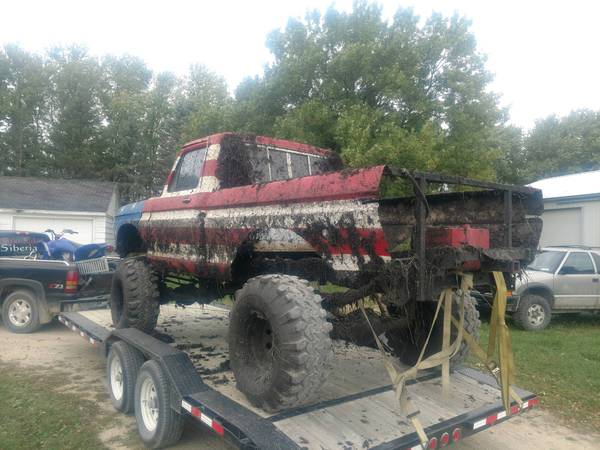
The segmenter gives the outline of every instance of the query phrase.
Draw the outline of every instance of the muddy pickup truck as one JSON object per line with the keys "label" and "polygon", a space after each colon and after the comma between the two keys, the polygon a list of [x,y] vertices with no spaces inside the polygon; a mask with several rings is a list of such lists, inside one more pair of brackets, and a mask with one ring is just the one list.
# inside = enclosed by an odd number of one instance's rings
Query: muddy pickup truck
{"label": "muddy pickup truck", "polygon": [[[383,166],[344,170],[336,153],[308,145],[266,137],[223,133],[192,141],[182,148],[160,196],[122,207],[117,218],[117,250],[124,259],[114,275],[111,296],[111,314],[115,328],[135,328],[149,333],[156,326],[161,302],[206,303],[235,292],[229,327],[229,357],[237,386],[255,406],[272,411],[308,402],[328,376],[333,339],[349,339],[367,346],[375,343],[356,304],[361,299],[370,298],[369,319],[384,344],[404,363],[414,363],[432,325],[433,333],[426,353],[438,352],[442,346],[441,324],[432,324],[437,297],[445,288],[457,286],[458,274],[472,272],[476,286],[493,286],[491,271],[503,271],[509,290],[516,274],[533,258],[541,231],[542,198],[539,190]],[[466,296],[464,327],[476,337],[480,322],[474,302]],[[466,357],[467,349],[465,344],[452,360],[454,367]],[[385,198],[390,185],[405,196]]]}

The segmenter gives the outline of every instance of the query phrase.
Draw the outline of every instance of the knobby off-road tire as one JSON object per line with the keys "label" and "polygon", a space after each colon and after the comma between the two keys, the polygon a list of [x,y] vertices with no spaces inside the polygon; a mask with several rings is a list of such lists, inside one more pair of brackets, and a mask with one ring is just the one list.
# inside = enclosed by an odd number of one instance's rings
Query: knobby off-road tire
{"label": "knobby off-road tire", "polygon": [[[388,339],[388,343],[398,358],[404,363],[410,365],[415,364],[427,337],[435,312],[436,302],[423,302],[418,304],[417,314],[419,318],[410,330],[404,330],[400,333]],[[477,342],[479,339],[479,331],[481,323],[475,301],[468,293],[464,298],[464,328]],[[443,331],[443,309],[441,309],[423,358],[438,352],[442,349]],[[452,370],[459,368],[469,356],[469,349],[467,343],[463,340],[457,352],[450,361],[450,366]],[[453,316],[458,320],[460,316],[459,309],[459,298],[455,293],[452,311]],[[458,334],[456,328],[452,324],[451,344]]]}
{"label": "knobby off-road tire", "polygon": [[158,362],[153,359],[144,363],[139,372],[135,387],[135,415],[140,437],[146,447],[153,449],[171,446],[180,440],[184,424],[184,417],[171,408],[169,383],[170,382]]}
{"label": "knobby off-road tire", "polygon": [[155,328],[159,314],[159,294],[155,277],[150,267],[145,261],[138,259],[125,259],[119,266],[113,277],[111,293],[111,313],[113,325],[117,328],[124,328],[131,327],[149,333]]}
{"label": "knobby off-road tire", "polygon": [[326,320],[326,313],[321,304],[321,299],[308,282],[297,277],[277,274],[260,276],[250,279],[236,294],[236,299],[230,315],[229,336],[230,363],[237,382],[237,387],[254,405],[269,411],[295,406],[312,401],[328,375],[333,354],[330,333],[333,327]]}
{"label": "knobby off-road tire", "polygon": [[551,320],[551,308],[546,298],[536,294],[525,294],[521,299],[517,311],[513,314],[513,318],[517,326],[527,331],[538,331],[547,327]]}
{"label": "knobby off-road tire", "polygon": [[40,317],[39,304],[36,295],[31,291],[27,289],[20,289],[8,295],[2,304],[2,319],[5,326],[9,331],[20,334],[31,333],[40,328]]}
{"label": "knobby off-road tire", "polygon": [[135,385],[139,371],[144,361],[144,357],[141,352],[125,342],[120,341],[115,343],[111,346],[107,360],[107,381],[110,397],[114,407],[118,410],[126,414],[131,414],[134,409],[134,399]]}

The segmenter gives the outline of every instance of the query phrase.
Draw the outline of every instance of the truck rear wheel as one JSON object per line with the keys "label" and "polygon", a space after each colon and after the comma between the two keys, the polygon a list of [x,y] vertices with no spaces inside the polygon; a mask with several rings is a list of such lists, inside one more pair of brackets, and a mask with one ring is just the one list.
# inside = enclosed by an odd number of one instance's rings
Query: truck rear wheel
{"label": "truck rear wheel", "polygon": [[[398,358],[405,364],[412,365],[416,363],[429,331],[435,313],[436,303],[432,302],[418,302],[417,319],[409,328],[394,336],[388,337],[388,343]],[[479,331],[481,324],[475,300],[469,295],[464,296],[464,328],[477,342],[479,339]],[[437,321],[432,332],[424,358],[442,350],[443,326],[443,310],[440,310]],[[460,367],[468,357],[469,351],[467,343],[463,340],[458,351],[450,361],[451,369]],[[459,320],[458,301],[458,296],[455,294],[452,312],[455,318]],[[452,326],[451,343],[457,335],[456,327]]]}
{"label": "truck rear wheel", "polygon": [[114,407],[118,410],[126,414],[132,413],[134,409],[134,393],[136,380],[141,366],[144,362],[144,358],[142,353],[125,342],[120,341],[113,344],[110,349],[107,360],[107,381],[110,397]]}
{"label": "truck rear wheel", "polygon": [[321,299],[308,282],[297,277],[284,275],[265,275],[250,279],[236,294],[236,300],[230,315],[229,336],[229,347],[231,367],[235,376],[238,388],[255,405],[269,411],[295,406],[311,401],[329,374],[332,346],[330,335],[332,327],[326,320],[326,313],[321,304]]}
{"label": "truck rear wheel", "polygon": [[12,332],[22,334],[35,332],[40,327],[39,308],[37,299],[35,295],[32,291],[25,289],[20,289],[8,295],[2,305],[2,317],[4,325]]}
{"label": "truck rear wheel", "polygon": [[148,333],[155,328],[159,314],[159,293],[154,275],[150,267],[145,261],[137,259],[125,259],[118,267],[113,277],[110,302],[112,321],[115,328],[125,328],[132,327]]}

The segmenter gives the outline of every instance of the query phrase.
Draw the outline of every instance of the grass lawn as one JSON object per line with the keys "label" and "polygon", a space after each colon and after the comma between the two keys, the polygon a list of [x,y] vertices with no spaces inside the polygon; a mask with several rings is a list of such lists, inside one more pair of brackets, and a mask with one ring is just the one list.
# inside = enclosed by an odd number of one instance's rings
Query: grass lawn
{"label": "grass lawn", "polygon": [[[538,393],[543,407],[570,422],[577,422],[591,429],[600,429],[600,315],[583,314],[573,315],[554,315],[548,328],[539,332],[528,332],[517,329],[509,321],[509,326],[517,373],[517,386]],[[487,343],[489,324],[483,319],[481,338],[483,343]]]}
{"label": "grass lawn", "polygon": [[11,449],[87,449],[91,450],[105,448],[97,437],[99,428],[105,421],[98,419],[98,407],[91,402],[82,401],[77,395],[71,394],[56,393],[54,388],[64,385],[64,378],[57,375],[51,377],[45,374],[42,379],[23,369],[16,369],[0,365],[0,448]]}

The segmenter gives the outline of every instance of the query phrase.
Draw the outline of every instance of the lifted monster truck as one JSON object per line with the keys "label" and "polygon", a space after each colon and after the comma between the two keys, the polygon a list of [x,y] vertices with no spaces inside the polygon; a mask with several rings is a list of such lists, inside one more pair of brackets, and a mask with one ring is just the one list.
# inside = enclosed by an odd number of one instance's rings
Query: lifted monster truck
{"label": "lifted monster truck", "polygon": [[[391,351],[405,363],[414,363],[432,325],[436,298],[444,288],[456,286],[459,273],[472,272],[476,285],[492,286],[491,271],[502,271],[510,289],[516,272],[533,258],[541,230],[542,199],[539,190],[381,166],[343,171],[338,157],[330,151],[303,144],[259,136],[222,133],[190,142],[182,148],[160,196],[122,207],[117,218],[117,250],[124,259],[114,276],[111,297],[112,321],[117,328],[132,327],[149,332],[156,326],[160,303],[168,301],[207,303],[225,294],[236,292],[229,327],[230,362],[238,387],[255,405],[271,411],[309,401],[327,377],[332,338],[351,339],[367,346],[375,342],[359,310],[345,307],[369,296],[378,307],[369,310],[370,321]],[[380,190],[386,179],[405,184],[411,196],[381,199]],[[467,296],[464,328],[476,337],[480,323],[474,302]],[[427,354],[441,350],[441,324],[435,324]],[[346,288],[343,292],[325,294],[314,287],[330,283]],[[467,354],[465,343],[451,363],[458,364]]]}

